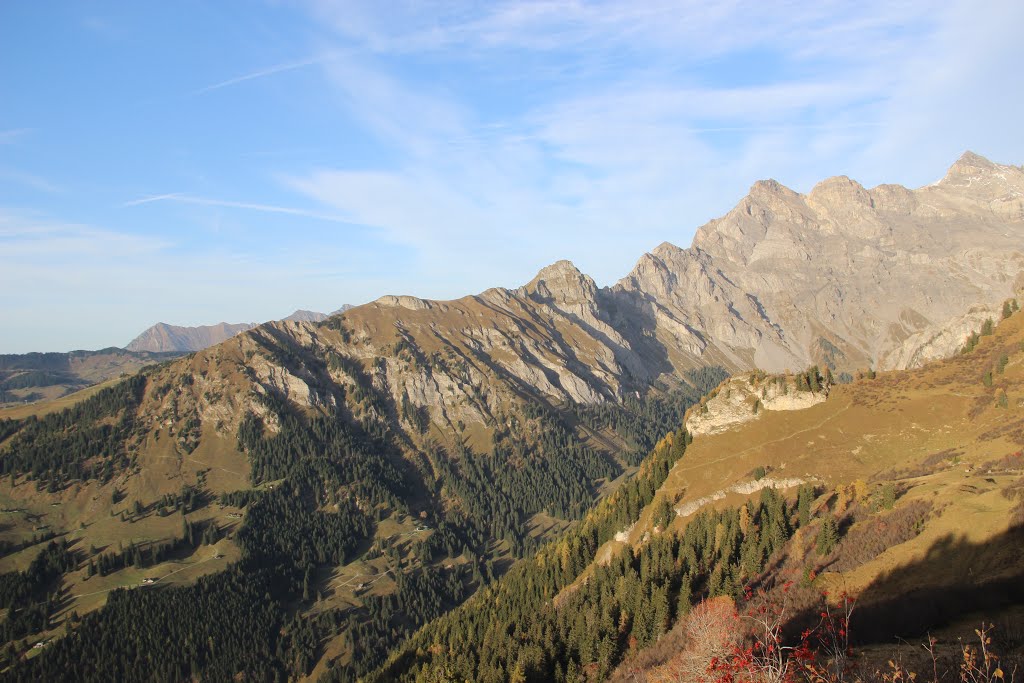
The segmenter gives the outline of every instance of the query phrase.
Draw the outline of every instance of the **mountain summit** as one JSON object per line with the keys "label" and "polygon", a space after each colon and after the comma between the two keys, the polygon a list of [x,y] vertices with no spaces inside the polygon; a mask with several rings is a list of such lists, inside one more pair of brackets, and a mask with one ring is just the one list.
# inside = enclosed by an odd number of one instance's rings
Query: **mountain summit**
{"label": "mountain summit", "polygon": [[171,325],[161,322],[145,330],[125,347],[127,351],[174,352],[187,352],[198,351],[226,340],[240,333],[255,328],[255,323],[243,323],[233,324],[224,322],[213,325],[189,327]]}
{"label": "mountain summit", "polygon": [[[302,322],[253,330],[265,344],[296,344],[320,355],[326,346],[366,363],[394,400],[419,405],[435,421],[487,422],[493,408],[472,395],[465,381],[513,396],[524,387],[553,399],[587,403],[620,400],[625,394],[678,383],[689,370],[713,365],[733,371],[755,368],[776,371],[822,365],[843,373],[866,367],[910,367],[949,353],[1024,281],[1024,209],[1024,172],[1019,167],[997,164],[969,152],[956,161],[941,182],[914,190],[892,184],[868,189],[844,175],[823,180],[805,195],[772,180],[758,181],[730,212],[699,227],[689,249],[667,242],[641,257],[632,271],[614,286],[601,288],[569,261],[556,261],[519,289],[497,289],[445,303],[391,295],[335,315],[318,327]],[[423,354],[452,354],[465,360],[465,369],[444,378],[446,369],[401,362],[388,351],[396,344]],[[157,340],[145,346],[138,339],[130,348],[168,348],[180,342],[195,347],[209,340],[178,342],[166,325],[149,335]],[[266,377],[280,383],[282,374],[267,368]],[[218,329],[225,339],[238,331],[224,326]],[[327,335],[327,330],[343,330],[340,338]]]}
{"label": "mountain summit", "polygon": [[975,303],[989,310],[1011,294],[1024,269],[1024,209],[1024,171],[995,163],[968,152],[952,166],[944,181],[915,191],[891,184],[869,189],[844,176],[825,179],[805,196],[772,181],[760,181],[730,213],[699,228],[689,250],[665,244],[640,260],[633,272],[614,287],[618,300],[653,320],[656,335],[669,348],[691,346],[700,338],[700,355],[686,360],[695,363],[713,348],[728,359],[730,368],[757,367],[773,371],[819,363],[842,369],[867,366],[901,367],[949,353],[960,340],[938,341],[938,332],[980,313],[967,310]]}

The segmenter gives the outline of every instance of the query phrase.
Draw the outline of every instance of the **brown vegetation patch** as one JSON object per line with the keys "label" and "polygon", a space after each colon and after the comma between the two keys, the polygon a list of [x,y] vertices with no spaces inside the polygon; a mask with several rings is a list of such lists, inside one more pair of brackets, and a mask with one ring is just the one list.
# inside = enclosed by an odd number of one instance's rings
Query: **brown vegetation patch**
{"label": "brown vegetation patch", "polygon": [[975,398],[969,411],[968,415],[971,420],[975,419],[990,406],[994,403],[994,396],[990,394],[984,394]]}
{"label": "brown vegetation patch", "polygon": [[1024,420],[1019,419],[1015,421],[1009,421],[997,427],[982,433],[978,438],[982,441],[990,441],[999,438],[1006,438],[1016,445],[1024,445]]}
{"label": "brown vegetation patch", "polygon": [[[1024,451],[1017,451],[1006,455],[1001,458],[989,461],[981,465],[981,469],[987,472],[1015,472],[1024,469]],[[1020,485],[1016,482],[1014,486]]]}
{"label": "brown vegetation patch", "polygon": [[919,463],[903,469],[891,469],[872,475],[871,482],[889,481],[897,479],[911,479],[931,475],[957,462],[958,458],[964,455],[964,451],[959,448],[949,448],[929,455]]}
{"label": "brown vegetation patch", "polygon": [[[714,659],[726,657],[740,641],[740,626],[735,603],[729,597],[719,597],[704,601],[693,608],[691,612],[680,620],[664,639],[665,647],[658,646],[649,650],[647,657],[662,657],[658,667],[646,674],[647,683],[666,683],[678,681],[697,681],[706,676],[709,663]],[[625,681],[632,678],[616,676],[610,680]],[[623,674],[629,675],[628,667],[621,667]]]}
{"label": "brown vegetation patch", "polygon": [[917,500],[904,505],[889,513],[852,526],[838,546],[833,561],[826,567],[830,571],[849,571],[870,561],[889,548],[905,542],[917,536],[923,529],[924,524],[932,510],[932,502]]}

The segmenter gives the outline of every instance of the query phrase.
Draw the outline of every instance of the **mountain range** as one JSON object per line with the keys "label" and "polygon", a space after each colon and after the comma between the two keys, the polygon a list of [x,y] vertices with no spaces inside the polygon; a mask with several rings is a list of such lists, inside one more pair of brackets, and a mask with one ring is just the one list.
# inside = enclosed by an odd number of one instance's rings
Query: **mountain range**
{"label": "mountain range", "polygon": [[143,351],[130,351],[120,348],[113,347],[95,351],[80,350],[63,353],[0,354],[0,404],[30,402],[57,399],[90,386],[118,378],[124,374],[132,374],[149,365],[167,360],[181,354]]}
{"label": "mountain range", "polygon": [[[845,176],[822,181],[805,196],[772,181],[758,181],[730,213],[699,228],[689,249],[665,243],[643,256],[624,279],[604,289],[566,260],[551,264],[525,285],[441,302],[390,295],[316,321],[307,313],[245,329],[153,327],[139,344],[162,348],[221,341],[70,398],[56,412],[0,413],[0,498],[9,516],[0,532],[0,601],[12,610],[0,633],[8,643],[41,642],[74,627],[77,637],[59,639],[52,653],[12,667],[16,680],[40,679],[80,661],[101,677],[156,680],[321,678],[330,681],[416,679],[417,671],[489,672],[487,680],[571,680],[563,654],[547,652],[544,637],[568,628],[550,607],[600,571],[625,571],[646,543],[670,523],[686,534],[687,505],[746,484],[755,459],[702,450],[701,439],[735,448],[727,435],[779,424],[784,410],[812,416],[866,401],[899,411],[908,388],[896,381],[856,381],[848,394],[839,384],[889,369],[908,371],[980,344],[983,352],[962,355],[931,375],[883,374],[930,392],[913,410],[927,410],[956,379],[958,427],[1002,447],[1014,439],[1018,399],[1007,379],[1019,375],[1020,318],[1009,300],[1024,287],[1024,169],[965,153],[936,184],[913,190],[887,184],[867,190]],[[915,446],[878,458],[865,424],[863,442],[833,457],[848,459],[830,480],[809,452],[818,422],[794,420],[791,455],[767,450],[763,464],[784,491],[791,461],[815,478],[815,508],[842,518],[827,487],[846,486],[854,476],[907,485],[906,479],[880,471],[947,442],[903,423]],[[604,678],[625,651],[645,647],[657,629],[648,623],[630,646],[631,617],[580,606],[608,643],[574,640],[574,665],[589,666],[588,678]],[[765,494],[753,524],[780,530],[743,564],[748,579],[786,545],[799,524],[782,521],[796,502]],[[727,557],[715,579],[693,573],[694,597],[737,592],[738,571]],[[518,636],[471,666],[464,655],[480,650],[469,624],[500,624],[488,643]],[[695,433],[700,471],[677,466]],[[681,604],[679,575],[658,588]],[[433,621],[478,593],[453,620]],[[514,614],[537,633],[500,621]],[[430,622],[408,649],[400,650],[407,636]],[[112,651],[111,628],[124,637]],[[43,547],[54,534],[68,543]]]}
{"label": "mountain range", "polygon": [[[124,347],[127,351],[165,353],[173,352],[187,353],[201,350],[222,342],[240,333],[256,328],[258,323],[228,323],[222,322],[214,325],[194,326],[177,326],[160,322],[146,329]],[[317,323],[327,319],[330,315],[313,311],[299,309],[281,320]],[[346,304],[332,313],[334,315],[345,311],[353,306]]]}
{"label": "mountain range", "polygon": [[[715,366],[730,372],[756,368],[774,372],[817,364],[839,374],[870,368],[905,368],[948,355],[1024,283],[1024,172],[1020,167],[996,164],[967,152],[934,184],[914,191],[890,184],[867,190],[848,178],[831,178],[803,196],[773,181],[758,182],[732,212],[701,227],[688,250],[666,243],[642,257],[632,271],[612,287],[601,288],[567,261],[555,262],[518,290],[497,288],[453,301],[428,301],[409,296],[386,296],[317,325],[301,323],[270,324],[254,330],[232,349],[307,354],[323,362],[331,353],[354,360],[393,401],[425,412],[433,425],[490,424],[503,406],[523,392],[551,401],[595,405],[678,386],[693,369]],[[270,359],[249,363],[259,391],[274,391],[310,406],[334,400],[330,387],[338,379],[307,364],[281,364]]]}

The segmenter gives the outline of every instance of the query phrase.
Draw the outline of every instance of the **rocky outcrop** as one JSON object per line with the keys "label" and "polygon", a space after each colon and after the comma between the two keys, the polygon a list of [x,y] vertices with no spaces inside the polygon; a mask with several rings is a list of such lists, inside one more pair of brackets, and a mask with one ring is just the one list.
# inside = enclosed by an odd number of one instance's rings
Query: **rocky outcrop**
{"label": "rocky outcrop", "polygon": [[825,401],[828,395],[829,386],[821,386],[818,391],[798,388],[797,382],[792,377],[745,374],[732,377],[716,389],[700,404],[690,409],[685,418],[685,426],[692,436],[718,433],[757,419],[767,411],[801,410]]}
{"label": "rocky outcrop", "polygon": [[688,517],[699,511],[705,506],[723,499],[730,493],[735,493],[747,496],[767,488],[783,490],[795,487],[807,483],[804,479],[796,478],[777,479],[770,477],[763,478],[735,484],[728,488],[717,491],[709,495],[686,503],[674,509],[678,517]]}

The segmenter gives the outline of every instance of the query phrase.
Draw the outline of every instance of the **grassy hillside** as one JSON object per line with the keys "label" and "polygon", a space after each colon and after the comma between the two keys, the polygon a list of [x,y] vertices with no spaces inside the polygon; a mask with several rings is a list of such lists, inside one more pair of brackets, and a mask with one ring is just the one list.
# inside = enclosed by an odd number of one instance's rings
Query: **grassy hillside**
{"label": "grassy hillside", "polygon": [[69,405],[58,400],[71,394],[80,393],[83,389],[137,372],[143,367],[178,357],[181,353],[164,353],[134,352],[112,347],[96,351],[75,351],[64,353],[0,354],[0,406],[9,404],[8,408],[0,410],[0,417],[22,417],[40,410],[47,412]]}
{"label": "grassy hillside", "polygon": [[[997,646],[1008,664],[1021,655],[1024,566],[1018,556],[1024,544],[1024,383],[1024,317],[1019,312],[983,334],[962,354],[915,371],[885,373],[830,387],[828,399],[802,410],[761,410],[753,420],[693,440],[654,490],[612,496],[584,526],[448,616],[422,630],[371,680],[556,680],[695,680],[708,675],[709,653],[694,667],[694,630],[707,613],[702,600],[726,600],[722,632],[741,634],[750,622],[739,616],[762,605],[775,605],[781,642],[796,645],[803,628],[821,634],[821,594],[831,595],[828,614],[836,614],[836,596],[846,593],[857,601],[850,627],[858,654],[847,679],[879,680],[892,673],[887,662],[901,642],[925,642],[929,629],[939,635],[936,670],[940,680],[960,680],[957,658],[982,620],[999,623]],[[923,672],[922,650],[913,643],[900,661]],[[672,447],[671,441],[656,448],[647,466]],[[718,651],[722,662],[729,662],[730,648]],[[749,604],[743,596],[746,585],[754,590]]]}
{"label": "grassy hillside", "polygon": [[[178,681],[183,675],[214,676],[236,666],[256,678],[352,677],[380,663],[407,635],[505,573],[513,562],[575,525],[595,500],[618,489],[636,469],[641,449],[658,438],[722,374],[708,369],[674,390],[590,408],[551,401],[527,388],[481,373],[460,389],[486,411],[487,423],[437,424],[410,402],[396,401],[384,376],[389,362],[440,381],[447,372],[469,372],[467,360],[447,360],[431,370],[412,341],[386,351],[388,361],[344,355],[340,331],[295,325],[263,328],[213,348],[84,393],[61,409],[12,412],[0,421],[0,586],[27,586],[2,606],[9,611],[0,628],[8,674],[14,680],[47,678],[70,662],[84,663],[82,679],[137,678]],[[215,617],[251,627],[253,633],[284,633],[237,647],[233,631],[207,633],[207,622],[186,620],[176,648],[151,646],[185,604],[210,600]],[[140,619],[148,623],[110,649],[104,634]],[[38,572],[39,557],[57,556],[59,572]],[[265,599],[251,605],[247,595],[257,584]]]}
{"label": "grassy hillside", "polygon": [[[0,587],[7,618],[0,624],[8,679],[40,680],[81,662],[81,680],[245,677],[330,680],[602,680],[627,670],[650,673],[672,662],[671,638],[690,623],[687,614],[705,598],[739,599],[747,584],[770,591],[792,579],[790,610],[799,626],[824,591],[858,594],[857,631],[865,643],[887,643],[947,624],[953,629],[966,604],[1005,619],[1020,601],[1021,448],[1024,444],[1024,316],[1015,314],[970,342],[967,352],[916,371],[886,373],[828,387],[825,377],[784,380],[785,386],[819,386],[806,409],[776,394],[750,403],[750,419],[696,438],[668,428],[720,375],[706,371],[679,389],[589,407],[554,402],[490,368],[481,358],[428,350],[400,333],[383,359],[367,340],[344,339],[345,327],[270,326],[102,389],[61,411],[0,422]],[[443,425],[417,407],[435,385],[415,383],[451,381],[459,397]],[[746,381],[755,394],[768,378],[732,379],[719,393]],[[482,419],[462,426],[452,418],[471,412]],[[211,619],[193,618],[192,604],[205,605]],[[711,422],[720,400],[699,408]]]}

